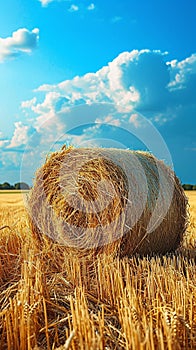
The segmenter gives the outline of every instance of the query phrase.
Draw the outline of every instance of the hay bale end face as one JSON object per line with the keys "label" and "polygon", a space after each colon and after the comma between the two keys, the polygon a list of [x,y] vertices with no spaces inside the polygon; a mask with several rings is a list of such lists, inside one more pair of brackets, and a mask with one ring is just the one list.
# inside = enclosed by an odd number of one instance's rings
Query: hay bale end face
{"label": "hay bale end face", "polygon": [[52,153],[45,163],[37,172],[34,184],[29,197],[28,209],[32,230],[36,237],[41,241],[43,236],[47,236],[52,240],[76,252],[100,252],[105,251],[117,254],[122,257],[126,255],[130,256],[135,253],[143,254],[164,253],[174,250],[179,246],[187,225],[187,200],[179,181],[172,170],[163,163],[147,152],[114,149],[90,148],[67,148],[63,147],[60,151]]}

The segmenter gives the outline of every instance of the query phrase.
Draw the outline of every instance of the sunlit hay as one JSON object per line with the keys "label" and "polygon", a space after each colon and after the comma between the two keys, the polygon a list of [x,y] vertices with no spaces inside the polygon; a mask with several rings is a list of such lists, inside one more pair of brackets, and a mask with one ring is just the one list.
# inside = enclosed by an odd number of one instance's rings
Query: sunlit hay
{"label": "sunlit hay", "polygon": [[181,245],[177,250],[177,253],[187,257],[190,258],[195,258],[196,261],[196,222],[194,216],[195,210],[194,206],[191,206],[190,209],[190,213],[189,224],[188,226]]}
{"label": "sunlit hay", "polygon": [[130,256],[135,253],[143,254],[164,253],[175,250],[179,246],[187,226],[187,199],[177,177],[170,168],[149,153],[145,152],[115,149],[85,148],[75,149],[71,147],[67,149],[64,147],[59,151],[51,154],[44,164],[37,172],[33,188],[31,191],[28,203],[28,209],[32,232],[41,243],[45,236],[63,246],[70,251],[86,255],[96,255],[101,252],[123,256]]}
{"label": "sunlit hay", "polygon": [[21,245],[22,243],[20,237],[7,226],[2,230],[0,232],[0,287],[0,291],[3,287],[5,283],[7,285],[9,281],[16,281],[19,279],[20,269],[20,257]]}

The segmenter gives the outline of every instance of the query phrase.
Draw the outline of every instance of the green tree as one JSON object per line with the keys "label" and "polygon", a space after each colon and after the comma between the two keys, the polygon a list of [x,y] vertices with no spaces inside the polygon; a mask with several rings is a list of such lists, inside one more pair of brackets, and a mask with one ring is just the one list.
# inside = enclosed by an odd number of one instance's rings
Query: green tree
{"label": "green tree", "polygon": [[29,190],[29,185],[23,182],[19,182],[15,184],[14,187],[15,189],[20,190],[18,189],[25,190]]}
{"label": "green tree", "polygon": [[10,190],[14,188],[14,187],[7,182],[4,182],[4,183],[0,185],[0,189],[5,190]]}
{"label": "green tree", "polygon": [[192,190],[193,189],[193,185],[189,184],[183,184],[183,186],[181,186],[185,189],[183,190]]}

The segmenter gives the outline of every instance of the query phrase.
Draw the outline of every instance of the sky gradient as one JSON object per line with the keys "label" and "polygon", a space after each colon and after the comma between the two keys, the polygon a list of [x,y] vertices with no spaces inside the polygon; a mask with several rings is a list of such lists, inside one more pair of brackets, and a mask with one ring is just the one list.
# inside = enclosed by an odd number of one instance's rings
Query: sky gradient
{"label": "sky gradient", "polygon": [[[0,183],[7,181],[13,183],[23,180],[31,183],[36,167],[41,164],[49,150],[59,146],[64,142],[78,146],[89,142],[101,146],[109,146],[148,150],[154,153],[159,149],[157,156],[164,158],[164,142],[168,149],[177,175],[183,183],[196,183],[196,28],[195,24],[196,4],[194,0],[181,1],[173,0],[125,1],[110,1],[34,0],[8,0],[1,5],[0,18],[0,114],[1,121],[0,130]],[[157,133],[153,143],[151,132],[155,128]],[[102,127],[99,123],[110,124]]]}

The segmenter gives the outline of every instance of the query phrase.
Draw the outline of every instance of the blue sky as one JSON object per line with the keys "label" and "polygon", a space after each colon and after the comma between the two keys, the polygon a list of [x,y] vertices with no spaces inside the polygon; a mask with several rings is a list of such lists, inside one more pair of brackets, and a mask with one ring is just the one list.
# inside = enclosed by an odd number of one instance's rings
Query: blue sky
{"label": "blue sky", "polygon": [[[163,150],[166,145],[173,161],[175,171],[182,182],[196,183],[196,43],[196,28],[195,24],[196,4],[194,0],[178,1],[143,0],[139,1],[114,1],[30,0],[8,0],[1,5],[0,18],[0,114],[1,121],[0,130],[0,182],[8,181],[12,183],[23,179],[31,183],[35,169],[43,160],[48,150],[64,141],[80,146],[84,142],[94,139],[98,145],[118,145],[123,147],[148,149],[154,153],[159,148],[158,156],[165,158]],[[157,131],[156,142],[147,144],[139,137],[148,131],[148,138],[152,141],[151,131],[144,126],[149,122],[152,129]],[[69,129],[80,124],[90,124],[79,131],[72,131],[70,136]],[[121,131],[131,126],[135,128],[134,135]],[[106,127],[96,126],[99,122],[114,125]],[[73,119],[78,122],[73,124]]]}

